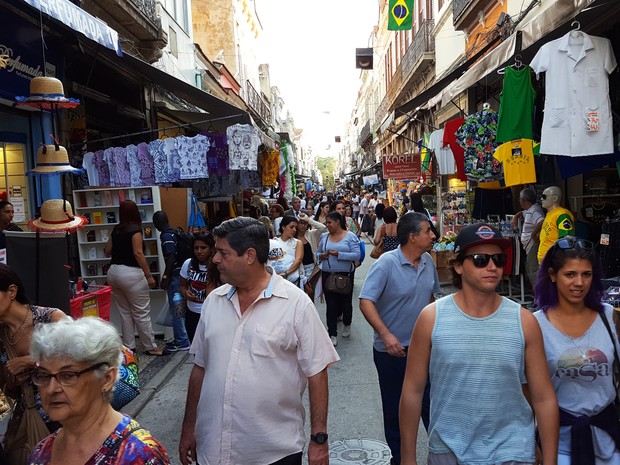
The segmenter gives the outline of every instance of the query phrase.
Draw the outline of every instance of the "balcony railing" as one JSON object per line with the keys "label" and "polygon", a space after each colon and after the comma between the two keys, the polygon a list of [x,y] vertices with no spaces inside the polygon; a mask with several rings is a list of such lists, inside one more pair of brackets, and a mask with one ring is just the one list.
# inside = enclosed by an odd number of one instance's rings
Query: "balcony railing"
{"label": "balcony railing", "polygon": [[156,0],[130,0],[139,10],[143,14],[154,24],[158,24],[158,17],[156,13]]}
{"label": "balcony railing", "polygon": [[260,95],[255,89],[250,82],[251,81],[246,81],[246,89],[247,99],[246,103],[255,111],[266,124],[271,124],[271,111],[269,105],[262,99]]}
{"label": "balcony railing", "polygon": [[424,53],[430,53],[435,52],[435,38],[433,33],[434,27],[434,20],[427,20],[422,21],[421,26],[415,35],[411,44],[403,57],[401,64],[403,79],[406,80],[416,64],[420,60]]}
{"label": "balcony railing", "polygon": [[471,4],[476,0],[453,0],[453,22],[456,24],[460,18],[460,17],[470,4]]}

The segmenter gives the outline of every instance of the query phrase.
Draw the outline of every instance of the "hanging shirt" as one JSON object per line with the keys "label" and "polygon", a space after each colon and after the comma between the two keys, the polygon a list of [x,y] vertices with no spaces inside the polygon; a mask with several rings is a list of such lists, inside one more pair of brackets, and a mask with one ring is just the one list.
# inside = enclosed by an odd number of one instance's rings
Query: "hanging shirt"
{"label": "hanging shirt", "polygon": [[98,173],[99,185],[104,186],[110,186],[110,173],[107,162],[104,158],[104,150],[100,150],[95,152],[94,160]]}
{"label": "hanging shirt", "polygon": [[127,157],[127,151],[125,147],[115,147],[113,151],[113,156],[115,164],[116,170],[116,186],[131,186],[131,177],[129,163]]}
{"label": "hanging shirt", "polygon": [[103,155],[103,160],[107,163],[109,174],[109,183],[106,185],[112,186],[116,186],[116,163],[114,157],[114,148],[111,147],[104,150]]}
{"label": "hanging shirt", "polygon": [[207,153],[210,143],[207,137],[203,135],[198,135],[194,137],[181,136],[177,137],[177,148],[179,157],[180,169],[180,179],[203,179],[208,177]]}
{"label": "hanging shirt", "polygon": [[531,63],[531,68],[538,74],[546,71],[546,93],[544,115],[541,138],[541,153],[552,155],[585,156],[614,153],[612,119],[608,75],[618,66],[609,39],[590,36],[580,31],[572,31],[559,39],[549,42],[541,47]]}
{"label": "hanging shirt", "polygon": [[92,152],[88,152],[83,155],[82,167],[86,170],[88,178],[89,186],[99,186],[99,175],[95,161],[95,154]]}
{"label": "hanging shirt", "polygon": [[533,141],[530,139],[520,139],[508,142],[499,146],[495,152],[494,157],[503,164],[504,178],[506,187],[524,184],[536,183],[536,178],[533,149]]}
{"label": "hanging shirt", "polygon": [[164,141],[159,139],[149,142],[149,152],[153,159],[154,167],[154,177],[156,183],[164,183],[169,182],[169,168],[167,155],[164,149]]}
{"label": "hanging shirt", "polygon": [[472,115],[470,115],[456,133],[456,139],[460,146],[463,147],[465,153],[464,158],[465,172],[468,179],[480,182],[488,181],[501,178],[501,164],[492,156],[498,145],[495,141],[495,137],[497,130],[497,113],[489,109],[484,109]]}
{"label": "hanging shirt", "polygon": [[165,154],[168,165],[168,180],[165,182],[176,182],[180,180],[180,170],[181,166],[179,153],[178,150],[178,138],[165,138],[163,148]]}
{"label": "hanging shirt", "polygon": [[203,134],[209,138],[210,144],[207,154],[207,159],[208,171],[210,175],[229,175],[228,146],[225,133],[204,132]]}
{"label": "hanging shirt", "polygon": [[444,137],[444,129],[439,129],[430,134],[429,147],[435,154],[438,164],[440,174],[445,175],[453,174],[456,172],[454,156],[450,147],[448,146],[444,147],[443,141]]}
{"label": "hanging shirt", "polygon": [[420,149],[421,159],[421,172],[430,172],[431,158],[431,152],[429,149],[429,142],[431,133],[426,132],[423,136],[421,150]]}
{"label": "hanging shirt", "polygon": [[150,151],[150,144],[142,143],[138,144],[137,149],[137,156],[139,161],[140,167],[140,178],[142,186],[150,186],[155,184],[154,159]]}
{"label": "hanging shirt", "polygon": [[575,236],[574,217],[570,211],[561,207],[556,207],[548,212],[545,217],[540,233],[540,243],[537,257],[540,264],[548,250],[559,238],[569,235]]}
{"label": "hanging shirt", "polygon": [[138,149],[136,145],[131,144],[126,147],[127,160],[129,164],[130,180],[130,186],[141,186],[140,173],[141,175],[141,167],[140,162],[138,158]]}
{"label": "hanging shirt", "polygon": [[263,152],[261,160],[262,176],[262,186],[275,186],[277,183],[279,172],[280,154],[278,150],[272,150],[267,152]]}
{"label": "hanging shirt", "polygon": [[453,154],[455,161],[457,178],[462,181],[466,181],[467,179],[464,166],[464,150],[458,143],[456,137],[456,133],[465,121],[465,118],[460,117],[447,122],[444,126],[444,131],[443,146],[449,146]]}
{"label": "hanging shirt", "polygon": [[261,140],[256,128],[247,124],[243,125],[239,124],[228,127],[226,132],[229,149],[229,166],[231,170],[257,170],[257,166],[258,148],[261,144]]}
{"label": "hanging shirt", "polygon": [[504,80],[503,87],[500,99],[500,105],[498,117],[496,141],[500,143],[522,138],[525,139],[533,139],[533,122],[534,102],[536,98],[536,93],[532,85],[531,80],[532,69],[528,66],[520,69],[509,67],[504,68]]}

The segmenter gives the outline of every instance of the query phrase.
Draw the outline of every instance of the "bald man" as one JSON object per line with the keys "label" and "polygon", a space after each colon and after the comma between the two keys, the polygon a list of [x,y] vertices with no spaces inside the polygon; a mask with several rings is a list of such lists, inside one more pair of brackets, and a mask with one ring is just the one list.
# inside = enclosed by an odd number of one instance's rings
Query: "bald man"
{"label": "bald man", "polygon": [[558,186],[550,186],[544,190],[541,196],[541,204],[547,211],[540,233],[540,243],[537,256],[539,265],[541,263],[548,249],[560,238],[568,235],[575,236],[574,217],[570,211],[560,206],[562,192]]}

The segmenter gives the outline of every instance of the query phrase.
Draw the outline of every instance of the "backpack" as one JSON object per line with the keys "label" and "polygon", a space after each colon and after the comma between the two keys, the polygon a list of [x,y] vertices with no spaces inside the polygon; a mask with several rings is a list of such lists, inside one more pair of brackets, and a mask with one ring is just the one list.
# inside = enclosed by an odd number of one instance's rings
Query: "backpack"
{"label": "backpack", "polygon": [[180,267],[184,264],[187,259],[193,258],[194,254],[193,251],[193,247],[194,235],[190,232],[185,232],[179,228],[175,233],[176,251],[176,266]]}

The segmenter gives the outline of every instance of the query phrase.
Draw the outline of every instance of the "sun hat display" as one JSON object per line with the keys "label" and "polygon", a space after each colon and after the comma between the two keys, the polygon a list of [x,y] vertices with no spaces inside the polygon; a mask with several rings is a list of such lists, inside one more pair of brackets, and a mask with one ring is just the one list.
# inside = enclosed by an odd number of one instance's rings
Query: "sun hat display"
{"label": "sun hat display", "polygon": [[58,145],[42,145],[37,152],[37,166],[28,172],[30,174],[43,174],[64,173],[68,172],[73,173],[80,173],[84,171],[80,168],[76,168],[69,164],[69,160],[68,153],[65,147]]}
{"label": "sun hat display", "polygon": [[69,98],[65,98],[63,85],[61,81],[55,78],[42,76],[33,78],[30,83],[30,96],[26,97],[22,96],[15,97],[17,106],[28,106],[34,108],[48,110],[62,108],[74,108],[80,105],[79,99]]}
{"label": "sun hat display", "polygon": [[455,240],[454,252],[458,254],[476,245],[489,244],[494,244],[498,245],[503,249],[508,249],[512,242],[510,238],[504,238],[499,230],[492,226],[485,223],[478,223],[466,226],[459,232]]}
{"label": "sun hat display", "polygon": [[83,227],[88,221],[85,217],[73,215],[73,210],[69,201],[61,199],[52,199],[44,201],[40,209],[40,217],[29,221],[29,228],[34,231],[49,232],[73,232]]}

